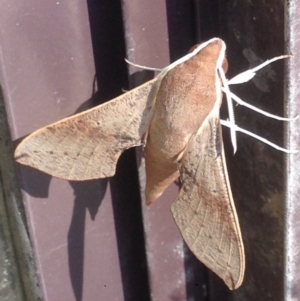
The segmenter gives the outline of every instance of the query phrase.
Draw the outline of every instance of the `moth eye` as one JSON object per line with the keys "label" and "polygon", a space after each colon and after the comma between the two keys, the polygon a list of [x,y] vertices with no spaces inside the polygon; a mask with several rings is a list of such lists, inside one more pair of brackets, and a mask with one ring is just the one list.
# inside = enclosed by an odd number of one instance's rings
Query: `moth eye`
{"label": "moth eye", "polygon": [[55,153],[52,151],[49,152],[51,155]]}
{"label": "moth eye", "polygon": [[222,68],[223,68],[225,74],[228,70],[229,66],[227,58],[225,57],[222,64]]}
{"label": "moth eye", "polygon": [[64,155],[67,156],[68,154],[68,152],[64,152]]}

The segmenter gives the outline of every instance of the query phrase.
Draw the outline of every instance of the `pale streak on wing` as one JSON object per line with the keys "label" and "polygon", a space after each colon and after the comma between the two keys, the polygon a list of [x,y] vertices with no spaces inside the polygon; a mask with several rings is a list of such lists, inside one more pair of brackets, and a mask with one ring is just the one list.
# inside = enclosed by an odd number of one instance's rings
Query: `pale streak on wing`
{"label": "pale streak on wing", "polygon": [[189,247],[196,257],[221,278],[222,278],[230,289],[234,289],[240,286],[242,282],[244,274],[244,249],[238,221],[232,196],[228,178],[221,133],[220,122],[217,110],[213,110],[203,123],[197,134],[190,139],[187,149],[182,159],[178,164],[181,177],[182,185],[179,196],[173,204],[171,210],[184,239]]}
{"label": "pale streak on wing", "polygon": [[53,176],[70,180],[84,180],[109,177],[114,175],[117,161],[122,152],[131,147],[137,146],[142,144],[141,138],[147,130],[152,116],[153,95],[151,94],[156,93],[157,87],[153,88],[154,92],[151,89],[156,80],[156,78],[106,103],[79,114],[67,118],[38,130],[23,140],[16,150],[15,157],[18,162],[41,170]]}

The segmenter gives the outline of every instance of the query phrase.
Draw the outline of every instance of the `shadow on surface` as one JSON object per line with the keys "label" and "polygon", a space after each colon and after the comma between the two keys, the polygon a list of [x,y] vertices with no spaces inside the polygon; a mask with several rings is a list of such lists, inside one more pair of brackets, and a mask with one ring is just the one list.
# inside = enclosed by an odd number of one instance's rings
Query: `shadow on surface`
{"label": "shadow on surface", "polygon": [[71,222],[68,234],[68,249],[69,269],[72,286],[77,301],[82,300],[84,267],[84,252],[85,230],[85,221],[87,212],[89,212],[91,219],[94,220],[96,216],[105,194],[108,182],[107,178],[99,180],[95,180],[80,182],[69,182],[73,189],[75,195],[73,211]]}

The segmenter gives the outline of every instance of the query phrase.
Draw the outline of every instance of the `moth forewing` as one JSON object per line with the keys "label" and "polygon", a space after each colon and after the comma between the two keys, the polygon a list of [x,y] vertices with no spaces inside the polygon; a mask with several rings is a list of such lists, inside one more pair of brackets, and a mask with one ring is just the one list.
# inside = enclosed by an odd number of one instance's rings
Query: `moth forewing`
{"label": "moth forewing", "polygon": [[116,163],[121,153],[126,149],[136,146],[141,145],[143,136],[148,128],[151,118],[153,103],[153,96],[151,92],[152,85],[156,80],[154,79],[108,102],[45,127],[36,131],[23,140],[17,148],[15,152],[15,159],[20,163],[36,168],[53,176],[69,180],[84,180],[101,178],[113,176],[115,172]]}

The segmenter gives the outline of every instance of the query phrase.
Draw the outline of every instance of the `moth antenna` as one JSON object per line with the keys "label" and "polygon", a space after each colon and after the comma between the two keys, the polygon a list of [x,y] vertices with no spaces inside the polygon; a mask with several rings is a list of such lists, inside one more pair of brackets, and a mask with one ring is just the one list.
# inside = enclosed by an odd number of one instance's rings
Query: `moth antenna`
{"label": "moth antenna", "polygon": [[238,125],[233,125],[228,121],[224,120],[220,120],[220,121],[222,125],[230,128],[233,126],[235,127],[235,131],[238,131],[246,134],[266,144],[267,144],[276,149],[289,154],[293,154],[298,153],[298,150],[289,150],[285,148],[283,148],[273,143],[268,140],[257,135],[251,132],[237,126]]}
{"label": "moth antenna", "polygon": [[249,70],[243,72],[237,75],[227,82],[228,86],[229,85],[239,84],[247,82],[253,78],[256,74],[256,70],[257,71],[261,69],[275,61],[291,57],[291,55],[280,55],[282,56],[275,57],[269,60],[268,60],[261,64]]}
{"label": "moth antenna", "polygon": [[[256,71],[261,69],[275,61],[291,57],[291,55],[282,55],[277,57],[276,57],[266,61],[263,63],[251,69],[241,73],[236,76],[230,80],[227,80],[223,71],[222,68],[218,68],[219,72],[223,85],[222,90],[226,95],[227,100],[229,117],[229,121],[226,121],[227,125],[230,129],[231,139],[233,147],[235,153],[237,148],[236,143],[236,132],[237,130],[245,132],[246,131],[237,127],[235,123],[232,101],[233,98],[236,102],[260,113],[275,119],[287,121],[293,120],[299,118],[297,117],[291,119],[279,117],[275,115],[268,113],[254,107],[254,106],[250,105],[243,101],[231,92],[228,85],[244,83],[250,80],[256,75]],[[265,139],[260,137],[254,134],[257,139],[262,141],[276,148],[274,144]],[[280,148],[278,145],[278,149],[283,151],[286,149]],[[251,132],[248,132],[248,135],[253,136],[249,134]]]}
{"label": "moth antenna", "polygon": [[163,70],[164,69],[159,68],[151,67],[144,66],[137,64],[134,63],[125,58],[126,63],[127,63],[132,66],[146,70],[153,71],[157,71],[159,72]]}
{"label": "moth antenna", "polygon": [[[292,121],[298,119],[298,116],[292,118],[288,118],[282,117],[269,113],[258,108],[244,101],[240,98],[230,91],[230,95],[232,99],[236,101],[237,103],[261,114],[274,119],[282,121]],[[222,91],[225,92],[224,88],[222,86]]]}
{"label": "moth antenna", "polygon": [[222,83],[223,83],[223,89],[222,89],[226,95],[227,103],[229,118],[229,123],[231,124],[230,129],[231,140],[233,147],[234,153],[236,153],[237,147],[236,137],[235,120],[233,105],[231,97],[231,93],[226,79],[225,74],[222,68],[218,68],[218,69]]}

